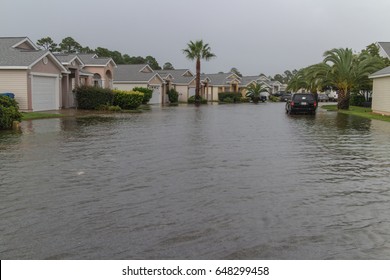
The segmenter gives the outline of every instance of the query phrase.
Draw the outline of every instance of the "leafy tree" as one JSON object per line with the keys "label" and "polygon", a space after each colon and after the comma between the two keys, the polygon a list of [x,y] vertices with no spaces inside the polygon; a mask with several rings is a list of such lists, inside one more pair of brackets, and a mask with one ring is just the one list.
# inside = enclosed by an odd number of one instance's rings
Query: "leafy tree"
{"label": "leafy tree", "polygon": [[88,47],[83,47],[80,49],[80,53],[86,53],[90,54],[91,53],[95,53],[95,50],[92,49],[87,46]]}
{"label": "leafy tree", "polygon": [[201,99],[200,94],[200,83],[201,63],[201,59],[203,59],[207,61],[215,57],[215,54],[211,52],[211,49],[208,44],[204,44],[202,39],[198,41],[194,41],[196,42],[191,41],[187,44],[187,48],[182,50],[184,51],[183,52],[189,60],[195,60],[196,62],[196,77],[195,100],[198,105]]}
{"label": "leafy tree", "polygon": [[78,53],[81,51],[82,47],[82,46],[71,37],[65,37],[59,45],[60,46],[60,50],[65,53]]}
{"label": "leafy tree", "polygon": [[171,63],[170,62],[166,62],[163,66],[163,70],[174,70],[175,69]]}
{"label": "leafy tree", "polygon": [[234,67],[230,70],[230,73],[233,73],[239,76],[240,77],[242,77],[242,75],[238,69]]}
{"label": "leafy tree", "polygon": [[108,57],[112,58],[115,62],[117,64],[124,64],[124,59],[122,55],[119,51],[110,51],[109,55]]}
{"label": "leafy tree", "polygon": [[154,57],[150,56],[146,56],[145,59],[146,63],[154,70],[161,70],[161,68],[158,63],[156,59]]}
{"label": "leafy tree", "polygon": [[144,58],[140,56],[134,57],[136,56],[129,57],[131,56],[126,55],[125,58],[125,62],[128,64],[145,64],[146,62],[145,58]]}
{"label": "leafy tree", "polygon": [[315,72],[317,78],[322,79],[323,84],[325,80],[332,86],[338,89],[339,92],[338,97],[338,109],[349,109],[350,94],[352,90],[360,90],[363,82],[367,80],[369,75],[383,67],[383,61],[377,57],[371,55],[367,53],[362,53],[358,55],[353,54],[352,49],[347,48],[345,49],[342,48],[338,49],[333,49],[325,52],[323,63],[317,64],[313,73]]}
{"label": "leafy tree", "polygon": [[52,52],[54,52],[58,50],[58,44],[57,44],[53,41],[51,37],[44,37],[46,38],[42,38],[37,41],[37,45],[41,47],[46,50],[48,50]]}
{"label": "leafy tree", "polygon": [[284,77],[280,74],[276,74],[273,78],[272,80],[277,81],[283,84],[284,82]]}

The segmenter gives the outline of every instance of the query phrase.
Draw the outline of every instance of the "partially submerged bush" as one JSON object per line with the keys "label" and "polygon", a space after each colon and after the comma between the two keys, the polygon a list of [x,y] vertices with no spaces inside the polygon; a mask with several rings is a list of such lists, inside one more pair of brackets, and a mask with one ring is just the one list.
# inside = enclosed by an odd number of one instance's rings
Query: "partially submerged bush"
{"label": "partially submerged bush", "polygon": [[[233,103],[239,103],[241,102],[242,94],[238,92],[221,92],[223,93],[218,93],[218,98],[220,102]],[[228,101],[224,100],[228,98],[229,98]],[[230,101],[233,100],[233,102]]]}
{"label": "partially submerged bush", "polygon": [[134,90],[132,91],[137,91],[143,93],[143,99],[142,104],[147,104],[150,100],[152,98],[153,90],[148,88],[142,87],[136,87],[132,89]]}
{"label": "partially submerged bush", "polygon": [[175,89],[170,89],[168,92],[168,96],[170,104],[171,103],[178,103],[178,100],[179,94]]}
{"label": "partially submerged bush", "polygon": [[0,96],[0,129],[11,129],[14,121],[19,121],[20,123],[22,116],[20,112],[19,113],[19,108],[17,103],[16,100],[6,96]]}
{"label": "partially submerged bush", "polygon": [[113,104],[114,106],[118,106],[123,109],[135,109],[139,107],[142,103],[144,96],[143,92],[135,91],[114,90],[114,95]]}
{"label": "partially submerged bush", "polygon": [[[188,103],[191,104],[195,104],[195,96],[196,95],[192,96],[189,98],[188,99]],[[207,100],[201,97],[200,104],[207,104]]]}
{"label": "partially submerged bush", "polygon": [[99,109],[100,105],[105,105],[109,106],[112,105],[113,99],[113,94],[111,89],[103,88],[92,86],[87,86],[83,86],[77,87],[74,91],[76,95],[77,105],[78,103],[78,108],[83,109]]}

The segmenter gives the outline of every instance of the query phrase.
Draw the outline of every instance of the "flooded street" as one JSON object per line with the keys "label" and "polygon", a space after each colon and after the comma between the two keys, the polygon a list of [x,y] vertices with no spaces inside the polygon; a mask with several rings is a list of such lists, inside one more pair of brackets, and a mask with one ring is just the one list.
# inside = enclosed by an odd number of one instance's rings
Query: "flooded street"
{"label": "flooded street", "polygon": [[390,259],[390,123],[366,119],[319,110],[316,116],[285,115],[283,102],[260,104],[190,106],[156,108],[140,114],[117,114],[86,117],[39,120],[22,122],[22,133],[0,131],[0,259]]}

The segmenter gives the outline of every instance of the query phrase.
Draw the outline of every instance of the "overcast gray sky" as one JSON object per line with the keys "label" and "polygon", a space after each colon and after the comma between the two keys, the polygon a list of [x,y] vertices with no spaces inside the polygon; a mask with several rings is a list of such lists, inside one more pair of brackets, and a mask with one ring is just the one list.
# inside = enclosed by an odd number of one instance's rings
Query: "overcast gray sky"
{"label": "overcast gray sky", "polygon": [[202,63],[202,72],[211,73],[222,71],[228,72],[234,66],[244,75],[257,75],[261,73],[272,75],[289,70],[298,69],[321,61],[324,51],[334,48],[347,47],[359,51],[375,41],[390,41],[390,0],[235,0],[110,0],[106,1],[86,0],[0,0],[1,11],[0,24],[0,36],[27,36],[34,42],[43,37],[49,36],[58,43],[67,36],[72,37],[83,46],[92,48],[103,47],[133,56],[154,56],[161,66],[166,62],[171,62],[175,68],[188,68],[194,70],[194,64],[186,59],[182,51],[190,40],[203,39],[218,57],[210,61]]}

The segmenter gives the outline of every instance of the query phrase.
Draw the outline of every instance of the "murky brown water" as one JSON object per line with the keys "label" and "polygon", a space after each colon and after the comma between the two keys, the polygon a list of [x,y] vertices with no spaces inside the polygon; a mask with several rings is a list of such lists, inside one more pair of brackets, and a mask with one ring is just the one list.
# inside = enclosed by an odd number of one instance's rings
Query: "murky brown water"
{"label": "murky brown water", "polygon": [[0,132],[0,259],[390,259],[390,123],[368,120],[321,110],[314,116],[289,116],[284,113],[284,104],[267,104],[256,105],[210,105],[197,108],[184,106],[159,108],[140,114],[123,114],[93,117],[38,120],[23,123],[22,133]]}

